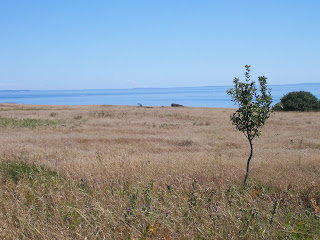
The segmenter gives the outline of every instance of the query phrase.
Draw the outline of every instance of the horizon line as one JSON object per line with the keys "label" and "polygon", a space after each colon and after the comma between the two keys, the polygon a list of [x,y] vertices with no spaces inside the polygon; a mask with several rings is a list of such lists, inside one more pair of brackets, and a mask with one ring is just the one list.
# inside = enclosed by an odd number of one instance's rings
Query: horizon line
{"label": "horizon line", "polygon": [[[89,89],[91,88],[77,89],[59,89],[61,90],[55,89],[9,89],[0,89],[0,91],[86,91],[109,90],[126,90],[145,89],[168,89],[187,88],[194,88],[213,87],[232,87],[232,85],[212,85],[210,86],[198,86],[178,87],[146,87],[126,88],[104,88],[96,89],[98,88]],[[271,84],[267,86],[278,86],[297,85],[309,85],[320,84],[320,82],[315,82],[313,83],[299,83],[279,84]]]}

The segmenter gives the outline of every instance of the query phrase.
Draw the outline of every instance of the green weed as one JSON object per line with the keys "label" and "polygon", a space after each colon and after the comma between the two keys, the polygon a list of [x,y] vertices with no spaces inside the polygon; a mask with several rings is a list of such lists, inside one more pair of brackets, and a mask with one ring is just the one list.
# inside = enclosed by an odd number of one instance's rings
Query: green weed
{"label": "green weed", "polygon": [[108,112],[104,111],[93,111],[95,112],[91,112],[90,115],[90,116],[98,118],[105,118],[103,117],[107,118],[110,117],[108,118],[113,118],[114,116],[114,115]]}
{"label": "green weed", "polygon": [[51,120],[45,119],[47,120],[35,119],[29,119],[31,118],[22,119],[4,118],[0,118],[0,127],[5,128],[29,128],[48,127],[56,127],[62,124],[62,121],[58,120]]}
{"label": "green weed", "polygon": [[14,162],[8,161],[6,162],[2,162],[0,165],[0,171],[3,177],[7,180],[11,180],[15,183],[18,183],[21,179],[25,178],[30,179],[30,180],[35,178],[44,177],[49,179],[52,177],[56,177],[57,173],[41,166],[39,167],[33,164],[29,164],[21,162]]}

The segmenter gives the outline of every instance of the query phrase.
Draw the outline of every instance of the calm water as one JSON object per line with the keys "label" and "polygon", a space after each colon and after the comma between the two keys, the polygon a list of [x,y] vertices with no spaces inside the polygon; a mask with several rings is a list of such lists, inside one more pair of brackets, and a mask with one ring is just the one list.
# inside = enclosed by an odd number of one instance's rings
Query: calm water
{"label": "calm water", "polygon": [[[58,105],[89,105],[93,104],[122,105],[136,105],[140,103],[144,106],[169,106],[173,103],[181,104],[185,106],[198,107],[221,107],[232,108],[234,106],[226,92],[232,86],[213,86],[211,87],[198,87],[176,88],[161,88],[129,89],[107,90],[70,90],[48,91],[0,91],[0,102],[5,103],[41,104]],[[320,83],[314,84],[280,85],[269,86],[272,88],[273,103],[279,102],[281,97],[285,94],[292,91],[306,91],[310,92],[320,99]]]}

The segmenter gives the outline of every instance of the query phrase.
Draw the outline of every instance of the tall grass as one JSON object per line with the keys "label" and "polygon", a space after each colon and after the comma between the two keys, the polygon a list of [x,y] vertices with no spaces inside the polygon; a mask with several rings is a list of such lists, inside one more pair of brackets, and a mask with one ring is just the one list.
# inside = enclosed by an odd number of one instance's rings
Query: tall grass
{"label": "tall grass", "polygon": [[[82,124],[64,128],[43,127],[39,125],[32,127],[1,128],[0,151],[0,239],[320,239],[320,186],[319,135],[316,130],[319,126],[319,113],[277,113],[272,116],[263,133],[263,137],[255,142],[257,150],[252,163],[252,174],[245,189],[242,185],[248,148],[242,137],[231,125],[228,120],[231,109],[186,108],[182,109],[108,106],[79,106],[37,111],[36,118],[43,122],[53,110],[65,122],[73,122],[76,115],[87,119]],[[1,112],[2,118],[25,119],[35,117],[31,111],[12,110]],[[113,118],[97,116],[91,113],[104,111],[110,113]],[[176,127],[162,127],[166,123]],[[209,122],[198,125],[193,122]]]}

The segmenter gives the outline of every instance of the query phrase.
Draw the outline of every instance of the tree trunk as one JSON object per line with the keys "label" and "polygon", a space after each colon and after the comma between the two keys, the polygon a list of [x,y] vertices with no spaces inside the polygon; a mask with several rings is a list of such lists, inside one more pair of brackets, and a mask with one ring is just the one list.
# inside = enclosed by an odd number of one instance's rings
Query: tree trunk
{"label": "tree trunk", "polygon": [[253,153],[253,147],[252,140],[249,139],[249,141],[251,149],[250,155],[247,161],[247,168],[245,177],[244,182],[245,187],[246,185],[249,172],[250,161],[252,157]]}

